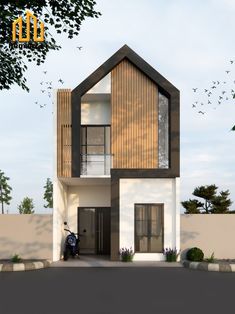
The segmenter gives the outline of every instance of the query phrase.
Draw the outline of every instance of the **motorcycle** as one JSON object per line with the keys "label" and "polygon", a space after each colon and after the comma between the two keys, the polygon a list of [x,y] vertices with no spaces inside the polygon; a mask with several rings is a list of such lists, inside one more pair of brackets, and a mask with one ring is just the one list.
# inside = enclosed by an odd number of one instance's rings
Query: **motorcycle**
{"label": "motorcycle", "polygon": [[[67,261],[70,255],[71,256],[74,258],[77,255],[79,255],[79,249],[80,235],[77,233],[72,232],[70,229],[65,228],[64,230],[70,233],[66,236],[64,247],[63,261]],[[67,222],[64,222],[64,226],[68,226]]]}

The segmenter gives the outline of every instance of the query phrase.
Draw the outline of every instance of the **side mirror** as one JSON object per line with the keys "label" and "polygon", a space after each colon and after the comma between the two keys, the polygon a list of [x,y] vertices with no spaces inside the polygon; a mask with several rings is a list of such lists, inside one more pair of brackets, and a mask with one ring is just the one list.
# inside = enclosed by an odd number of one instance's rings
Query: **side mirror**
{"label": "side mirror", "polygon": [[66,220],[64,223],[65,227],[67,224]]}

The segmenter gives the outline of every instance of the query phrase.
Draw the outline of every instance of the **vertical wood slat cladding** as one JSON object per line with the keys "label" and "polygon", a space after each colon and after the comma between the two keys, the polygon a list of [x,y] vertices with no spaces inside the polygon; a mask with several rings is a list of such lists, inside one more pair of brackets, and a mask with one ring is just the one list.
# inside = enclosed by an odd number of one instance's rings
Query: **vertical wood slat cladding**
{"label": "vertical wood slat cladding", "polygon": [[71,89],[61,89],[57,91],[57,173],[58,177],[71,177]]}
{"label": "vertical wood slat cladding", "polygon": [[113,168],[158,168],[158,93],[157,86],[152,81],[130,62],[125,59],[112,70],[111,80],[112,124],[112,133],[111,138],[112,144],[113,164]]}

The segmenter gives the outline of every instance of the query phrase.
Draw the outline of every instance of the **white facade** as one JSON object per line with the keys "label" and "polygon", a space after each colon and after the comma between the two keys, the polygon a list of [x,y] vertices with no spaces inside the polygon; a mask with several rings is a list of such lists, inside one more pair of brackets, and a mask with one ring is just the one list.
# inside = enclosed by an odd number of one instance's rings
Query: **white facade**
{"label": "white facade", "polygon": [[78,207],[111,207],[111,190],[109,180],[95,179],[80,179],[76,180],[76,184],[72,179],[68,179],[66,183],[62,183],[58,178],[54,183],[54,204],[53,227],[53,244],[53,260],[56,261],[61,259],[63,251],[63,245],[65,236],[64,227],[64,221],[67,221],[69,226],[72,231],[77,232],[77,221]]}
{"label": "white facade", "polygon": [[[179,178],[174,179],[170,178],[150,178],[137,178],[133,179],[120,179],[120,248],[125,247],[134,249],[134,238],[135,234],[134,225],[135,220],[134,213],[134,205],[139,203],[144,204],[159,203],[164,204],[164,248],[175,248],[179,249],[180,245],[179,239],[180,227],[179,193]],[[164,260],[163,254],[157,253],[136,253],[133,260],[153,260],[157,261]]]}

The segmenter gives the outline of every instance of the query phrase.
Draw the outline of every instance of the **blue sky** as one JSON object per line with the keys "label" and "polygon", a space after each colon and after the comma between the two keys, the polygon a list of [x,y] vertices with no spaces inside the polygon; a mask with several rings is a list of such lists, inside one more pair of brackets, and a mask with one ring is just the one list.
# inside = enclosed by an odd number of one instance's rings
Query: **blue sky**
{"label": "blue sky", "polygon": [[[97,0],[97,8],[103,15],[98,19],[90,19],[84,22],[79,37],[69,40],[64,37],[56,37],[63,48],[58,52],[50,52],[45,64],[39,67],[30,65],[27,76],[30,93],[26,93],[16,86],[12,86],[11,91],[0,91],[0,168],[11,178],[10,182],[13,188],[13,200],[7,208],[13,214],[23,197],[28,196],[34,198],[36,213],[50,211],[43,208],[43,186],[47,177],[53,177],[53,108],[50,97],[41,92],[40,81],[53,81],[53,88],[74,88],[94,70],[124,44],[128,44],[133,49],[179,89],[181,93],[181,201],[189,198],[195,186],[214,183],[222,189],[230,189],[231,197],[235,203],[235,169],[234,165],[235,153],[235,132],[228,132],[235,123],[235,101],[228,101],[217,105],[217,97],[211,97],[212,105],[201,106],[200,103],[206,101],[204,88],[211,87],[212,80],[227,81],[226,89],[230,90],[235,78],[235,64],[230,64],[229,60],[235,60],[235,44],[234,40],[235,18],[235,1],[225,0],[192,1],[182,0],[111,0]],[[193,109],[191,104],[198,100],[198,109]],[[35,102],[48,104],[42,109]],[[57,81],[61,78],[65,81],[63,85]],[[197,93],[193,92],[192,87],[198,87]],[[78,50],[76,46],[83,46],[82,50]],[[204,114],[198,114],[198,110],[203,110]],[[228,74],[224,71],[228,69],[232,71]]]}

